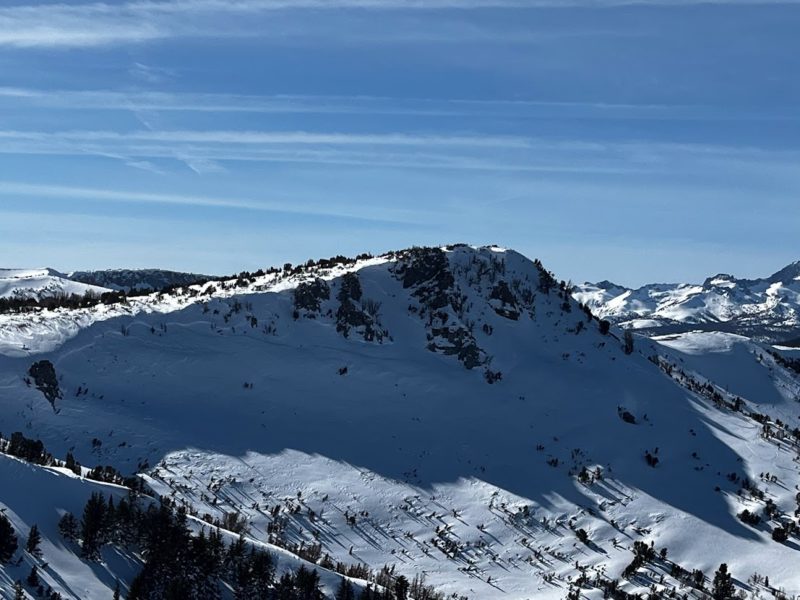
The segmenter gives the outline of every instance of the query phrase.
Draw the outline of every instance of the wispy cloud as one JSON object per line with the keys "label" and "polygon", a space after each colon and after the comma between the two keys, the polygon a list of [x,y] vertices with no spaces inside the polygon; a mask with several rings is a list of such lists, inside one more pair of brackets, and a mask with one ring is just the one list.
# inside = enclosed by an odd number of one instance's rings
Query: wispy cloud
{"label": "wispy cloud", "polygon": [[[577,141],[573,142],[538,140],[512,136],[449,135],[394,133],[364,134],[291,131],[194,131],[146,130],[121,133],[114,131],[75,131],[55,132],[0,130],[0,154],[89,155],[147,160],[178,159],[197,172],[207,172],[221,161],[237,161],[326,164],[402,168],[550,172],[628,172],[632,169],[651,168],[653,162],[641,161],[632,165],[620,160],[620,148],[612,149],[602,143]],[[628,149],[625,156],[633,155]]]}
{"label": "wispy cloud", "polygon": [[108,111],[132,111],[139,121],[149,129],[155,129],[159,113],[249,113],[272,114],[390,115],[438,118],[444,117],[513,118],[528,119],[551,118],[581,118],[627,120],[742,120],[771,121],[800,120],[800,113],[794,108],[762,110],[713,105],[558,101],[541,101],[533,99],[489,99],[396,97],[357,95],[346,96],[273,94],[261,95],[210,93],[181,93],[129,90],[51,90],[0,86],[0,104],[28,109],[46,109]]}
{"label": "wispy cloud", "polygon": [[0,181],[0,196],[59,199],[63,200],[174,206],[206,208],[231,209],[263,213],[271,213],[315,217],[324,217],[395,225],[410,224],[423,225],[427,217],[419,211],[412,211],[395,210],[381,207],[377,209],[367,206],[349,209],[341,204],[334,210],[324,205],[299,202],[295,199],[289,200],[277,200],[181,194],[156,193],[114,189],[104,189],[73,186],[37,184],[11,181]]}
{"label": "wispy cloud", "polygon": [[684,172],[702,172],[706,175],[726,169],[750,167],[783,169],[787,165],[794,166],[800,157],[797,151],[766,149],[757,147],[670,143],[646,140],[610,141],[572,139],[568,140],[511,136],[448,135],[395,133],[330,133],[295,131],[243,131],[147,130],[124,132],[96,130],[55,132],[0,130],[0,150],[1,154],[112,157],[137,167],[154,163],[160,169],[163,160],[179,160],[198,173],[220,172],[226,162],[262,162],[381,167],[386,168],[594,174],[669,173],[678,168]]}
{"label": "wispy cloud", "polygon": [[176,154],[176,158],[181,161],[194,172],[199,175],[226,172],[226,169],[219,163],[213,160],[206,158],[200,158],[178,152]]}
{"label": "wispy cloud", "polygon": [[[461,12],[488,9],[525,10],[567,7],[601,9],[635,5],[651,5],[671,7],[701,4],[754,5],[797,4],[800,0],[193,0],[153,1],[142,0],[122,3],[37,4],[9,6],[0,9],[0,46],[29,47],[89,47],[116,44],[132,44],[177,37],[196,36],[241,36],[264,34],[264,21],[254,22],[253,18],[262,14],[283,13],[307,10],[332,12],[336,10],[413,12],[428,11],[448,11]],[[401,32],[395,37],[396,28],[391,28],[386,32],[396,41],[406,36],[436,39],[452,38],[452,33],[445,30],[438,34],[435,29]],[[520,41],[536,38],[527,32],[504,31],[504,39],[509,41],[516,37]],[[467,30],[460,29],[455,37],[475,35],[479,38],[485,35],[480,27],[473,27]],[[307,22],[305,27],[290,32],[274,30],[275,35],[298,36],[309,29]],[[379,34],[374,41],[386,38]]]}
{"label": "wispy cloud", "polygon": [[175,73],[173,70],[145,64],[140,62],[134,62],[131,66],[128,72],[133,78],[148,84],[157,84],[175,78]]}
{"label": "wispy cloud", "polygon": [[409,146],[429,146],[519,148],[529,146],[525,138],[513,136],[469,135],[451,135],[392,133],[362,134],[297,131],[197,130],[154,130],[123,132],[103,130],[86,130],[53,132],[0,130],[0,139],[58,140],[63,141],[121,141],[189,143],[294,145],[324,145]]}

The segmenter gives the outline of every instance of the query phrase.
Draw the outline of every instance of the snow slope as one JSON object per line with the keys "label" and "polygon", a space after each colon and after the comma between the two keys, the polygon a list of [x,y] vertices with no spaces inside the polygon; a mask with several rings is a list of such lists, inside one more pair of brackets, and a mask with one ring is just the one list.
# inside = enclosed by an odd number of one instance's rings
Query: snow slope
{"label": "snow slope", "polygon": [[766,278],[752,280],[738,279],[730,275],[722,274],[710,277],[703,284],[649,284],[637,289],[630,289],[607,282],[596,284],[587,283],[577,286],[574,297],[591,308],[594,313],[613,322],[640,329],[654,330],[663,327],[677,332],[691,327],[731,332],[777,341],[797,338],[800,327],[800,262],[795,262]]}
{"label": "snow slope", "polygon": [[[797,538],[783,545],[769,538],[773,524],[750,528],[735,517],[744,507],[757,511],[762,503],[739,494],[742,478],[753,480],[786,514],[794,511],[797,478],[796,441],[762,437],[762,425],[742,412],[719,406],[688,385],[688,375],[712,382],[727,401],[740,394],[744,408],[795,424],[800,415],[797,378],[767,357],[757,361],[757,347],[728,337],[711,342],[686,337],[653,341],[637,337],[632,355],[625,355],[616,331],[602,336],[597,326],[541,267],[511,250],[458,246],[442,250],[420,250],[190,287],[176,294],[133,298],[128,304],[0,316],[0,418],[3,429],[41,438],[58,457],[71,450],[83,464],[110,464],[127,473],[144,467],[152,489],[182,501],[199,515],[235,510],[247,517],[253,539],[283,545],[319,543],[333,559],[376,568],[389,563],[408,576],[423,573],[437,588],[482,599],[564,598],[579,574],[617,579],[631,560],[635,540],[668,549],[668,560],[710,574],[725,561],[743,587],[769,594],[767,589],[746,582],[754,572],[768,575],[772,586],[800,594],[800,578],[795,569]],[[52,405],[24,378],[33,361],[44,359],[54,363],[63,397]],[[677,586],[668,562],[657,562],[620,584],[631,593]],[[584,597],[603,597],[597,588],[584,587]],[[759,479],[766,470],[778,476],[774,483]],[[646,453],[659,457],[656,468],[645,462]],[[578,529],[586,530],[589,544],[577,540]]]}
{"label": "snow slope", "polygon": [[82,296],[89,292],[100,294],[109,290],[108,289],[71,280],[67,276],[52,269],[0,269],[0,298],[40,299],[48,297],[76,294]]}
{"label": "snow slope", "polygon": [[[78,544],[63,539],[56,528],[62,514],[69,512],[79,518],[88,499],[92,493],[98,492],[117,501],[129,494],[127,488],[98,482],[76,476],[66,469],[37,466],[0,454],[0,480],[4,484],[0,499],[0,511],[10,520],[18,538],[19,548],[12,563],[0,566],[0,598],[11,598],[15,581],[24,581],[34,564],[39,568],[38,575],[43,587],[61,594],[63,598],[71,600],[107,600],[112,597],[117,580],[121,582],[123,593],[144,562],[138,554],[109,545],[103,547],[101,560],[96,562],[81,560]],[[244,536],[248,543],[269,551],[276,560],[276,575],[296,571],[301,565],[319,572],[323,591],[332,594],[340,580],[339,576],[299,558],[278,547]],[[42,536],[40,560],[23,551],[30,528],[36,524]],[[196,532],[203,529],[207,532],[209,527],[198,518],[189,518],[189,527]],[[223,539],[228,543],[238,536],[222,529]],[[358,590],[362,586],[358,580],[352,580]],[[145,497],[142,502],[152,501]]]}
{"label": "snow slope", "polygon": [[[0,453],[0,509],[12,523],[19,539],[18,544],[23,548],[30,528],[34,523],[39,527],[42,537],[41,551],[48,566],[43,568],[38,560],[40,580],[67,598],[79,598],[89,600],[105,600],[111,597],[117,577],[127,581],[135,575],[139,561],[115,551],[106,551],[103,563],[96,564],[82,561],[76,556],[76,549],[62,539],[57,530],[58,519],[67,511],[79,516],[91,493],[98,491],[118,499],[128,492],[121,487],[83,480],[61,469],[49,469],[28,464]],[[0,598],[12,598],[11,588],[16,580],[25,580],[34,563],[32,557],[24,555],[19,565],[0,565]]]}

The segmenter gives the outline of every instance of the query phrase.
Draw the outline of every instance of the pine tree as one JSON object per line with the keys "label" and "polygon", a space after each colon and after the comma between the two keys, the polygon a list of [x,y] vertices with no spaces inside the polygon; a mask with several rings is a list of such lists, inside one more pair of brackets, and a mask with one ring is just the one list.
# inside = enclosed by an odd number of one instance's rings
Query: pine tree
{"label": "pine tree", "polygon": [[355,600],[355,593],[352,585],[348,579],[342,577],[342,578],[334,596],[335,600]]}
{"label": "pine tree", "polygon": [[732,577],[728,571],[727,564],[722,563],[714,576],[712,592],[712,597],[716,600],[728,600],[732,598],[735,592],[735,589],[732,582]]}
{"label": "pine tree", "polygon": [[65,459],[65,467],[77,475],[81,475],[80,463],[77,462],[71,452],[68,452]]}
{"label": "pine tree", "polygon": [[59,532],[66,540],[75,541],[78,535],[78,524],[76,518],[70,513],[65,513],[59,521],[58,526]]}
{"label": "pine tree", "polygon": [[34,588],[38,586],[40,582],[38,575],[38,569],[36,565],[34,565],[31,570],[26,580],[29,586]]}
{"label": "pine tree", "polygon": [[31,527],[26,545],[26,551],[31,555],[40,559],[41,555],[40,545],[41,541],[41,535],[36,524]]}
{"label": "pine tree", "polygon": [[633,335],[630,330],[626,330],[623,335],[624,349],[625,354],[629,355],[633,353],[634,347],[634,340]]}
{"label": "pine tree", "polygon": [[99,558],[99,551],[103,541],[103,534],[106,527],[106,503],[102,494],[98,493],[93,493],[85,506],[81,526],[82,550],[83,556],[90,559],[94,559]]}
{"label": "pine tree", "polygon": [[394,589],[397,600],[407,600],[410,585],[408,579],[404,576],[400,575],[395,581]]}
{"label": "pine tree", "polygon": [[0,513],[0,564],[6,563],[10,561],[16,551],[18,546],[17,537],[14,531],[12,524],[4,514]]}
{"label": "pine tree", "polygon": [[299,594],[299,598],[303,600],[321,600],[323,597],[319,587],[320,581],[319,573],[315,570],[308,570],[302,565],[295,574],[295,586]]}

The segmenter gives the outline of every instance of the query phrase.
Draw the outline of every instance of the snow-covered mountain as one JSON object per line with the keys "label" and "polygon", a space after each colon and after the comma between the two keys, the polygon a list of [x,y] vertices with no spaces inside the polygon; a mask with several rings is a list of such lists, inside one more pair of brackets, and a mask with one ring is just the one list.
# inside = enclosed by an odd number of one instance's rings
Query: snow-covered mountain
{"label": "snow-covered mountain", "polygon": [[156,291],[177,286],[186,286],[211,279],[209,276],[196,274],[158,269],[108,269],[110,270],[75,271],[68,274],[71,280],[112,290],[125,292],[136,291]]}
{"label": "snow-covered mountain", "polygon": [[73,296],[82,297],[87,295],[98,297],[106,292],[143,293],[168,289],[180,286],[186,286],[209,280],[209,276],[155,269],[123,269],[92,271],[77,271],[65,274],[50,268],[30,269],[8,269],[0,268],[0,299],[7,302],[56,300]]}
{"label": "snow-covered mountain", "polygon": [[68,276],[52,269],[47,268],[37,269],[0,269],[0,298],[9,299],[39,299],[75,295],[82,296],[89,292],[100,294],[109,290],[101,286],[85,283],[72,279]]}
{"label": "snow-covered mountain", "polygon": [[[235,526],[250,543],[273,549],[284,567],[306,559],[323,575],[325,593],[331,594],[342,569],[372,577],[388,564],[393,575],[423,576],[436,590],[473,599],[596,598],[648,593],[700,597],[725,562],[739,590],[761,598],[799,593],[796,522],[800,407],[796,354],[726,333],[680,333],[653,340],[603,328],[542,265],[508,249],[459,245],[322,261],[301,267],[276,269],[96,306],[0,315],[0,422],[5,435],[15,431],[39,440],[58,459],[70,453],[85,466],[109,465],[126,475],[137,473],[150,491],[188,509],[194,531]],[[99,564],[79,558],[52,527],[62,511],[80,509],[64,485],[83,501],[93,485],[55,466],[21,466],[0,455],[0,503],[21,536],[37,521],[46,540],[40,578],[66,598],[109,598],[118,577],[125,590],[142,559],[138,553],[107,547]],[[9,594],[23,567],[0,566],[0,593]],[[54,499],[27,505],[23,490]]]}
{"label": "snow-covered mountain", "polygon": [[738,279],[730,275],[722,274],[707,278],[702,284],[649,284],[637,289],[631,289],[606,281],[594,284],[588,283],[577,286],[573,295],[579,301],[589,306],[594,313],[615,323],[651,332],[662,329],[674,332],[692,329],[716,330],[742,334],[772,341],[783,341],[800,337],[800,260],[787,266],[769,277],[760,279]]}

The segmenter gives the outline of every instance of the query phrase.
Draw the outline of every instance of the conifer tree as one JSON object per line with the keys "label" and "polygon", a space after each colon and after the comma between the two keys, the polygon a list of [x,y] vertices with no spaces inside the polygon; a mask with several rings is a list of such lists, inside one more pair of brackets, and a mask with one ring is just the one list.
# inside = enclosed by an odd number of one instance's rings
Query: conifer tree
{"label": "conifer tree", "polygon": [[81,475],[81,470],[80,465],[75,459],[71,452],[68,452],[65,459],[65,467],[77,475]]}
{"label": "conifer tree", "polygon": [[76,518],[70,513],[65,513],[59,521],[58,528],[61,535],[66,539],[72,541],[77,540],[78,532],[78,524]]}
{"label": "conifer tree", "polygon": [[0,564],[6,563],[10,561],[16,551],[18,546],[17,537],[14,531],[12,524],[4,514],[0,513]]}
{"label": "conifer tree", "polygon": [[408,596],[410,584],[406,577],[401,575],[395,581],[394,589],[395,595],[397,600],[408,600]]}
{"label": "conifer tree", "polygon": [[99,551],[103,541],[103,533],[106,527],[106,511],[107,507],[103,495],[99,493],[93,493],[85,506],[81,526],[82,552],[84,557],[91,559],[99,558]]}
{"label": "conifer tree", "polygon": [[31,527],[26,545],[26,551],[31,555],[40,559],[41,555],[40,545],[41,541],[41,535],[36,524]]}
{"label": "conifer tree", "polygon": [[348,579],[342,577],[342,578],[334,596],[335,600],[355,600],[356,596],[352,585]]}
{"label": "conifer tree", "polygon": [[29,586],[34,588],[40,585],[40,581],[38,575],[38,569],[36,565],[33,565],[29,574],[26,580]]}
{"label": "conifer tree", "polygon": [[629,355],[633,353],[634,347],[634,340],[633,335],[630,330],[626,330],[623,335],[624,350],[625,354]]}
{"label": "conifer tree", "polygon": [[716,600],[728,600],[732,598],[735,592],[734,586],[732,582],[732,577],[728,570],[727,564],[722,563],[714,576],[712,592],[712,597]]}

